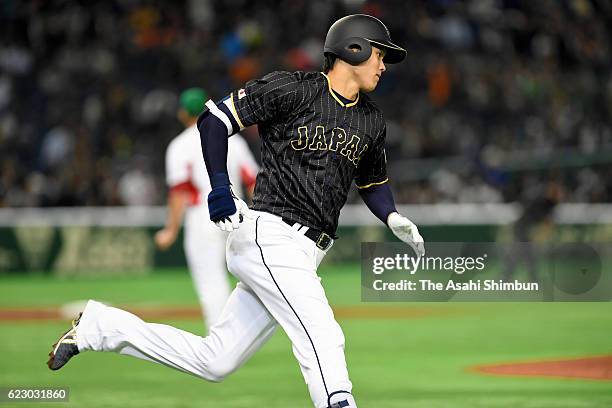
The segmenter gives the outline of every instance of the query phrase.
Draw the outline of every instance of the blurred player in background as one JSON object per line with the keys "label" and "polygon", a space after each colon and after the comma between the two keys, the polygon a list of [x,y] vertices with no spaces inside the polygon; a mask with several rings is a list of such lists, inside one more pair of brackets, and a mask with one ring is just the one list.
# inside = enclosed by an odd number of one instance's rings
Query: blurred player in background
{"label": "blurred player in background", "polygon": [[[206,199],[211,189],[202,154],[199,134],[196,124],[198,115],[202,112],[207,96],[204,90],[197,88],[190,88],[181,93],[179,101],[178,119],[185,126],[185,130],[173,139],[166,150],[166,179],[169,190],[168,197],[168,214],[165,227],[155,234],[155,243],[162,250],[166,250],[176,241],[182,220],[185,215],[184,248],[188,264],[208,329],[215,323],[230,293],[230,287],[226,270],[225,249],[227,234],[219,229],[210,221]],[[248,145],[241,136],[229,138],[228,155],[228,172],[236,193],[241,196],[241,184],[249,198],[252,194],[258,167]]]}

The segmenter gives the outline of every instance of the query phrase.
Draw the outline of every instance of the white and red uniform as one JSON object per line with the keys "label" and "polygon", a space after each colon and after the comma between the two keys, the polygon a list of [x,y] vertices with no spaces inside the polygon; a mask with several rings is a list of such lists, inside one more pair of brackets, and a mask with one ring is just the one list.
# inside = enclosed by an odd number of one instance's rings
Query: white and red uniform
{"label": "white and red uniform", "polygon": [[[219,316],[230,293],[229,283],[226,269],[225,252],[227,233],[220,230],[210,221],[207,203],[207,197],[211,189],[202,153],[198,128],[194,125],[186,129],[170,142],[166,152],[166,180],[171,192],[182,191],[189,194],[189,205],[185,213],[184,232],[184,248],[188,264],[206,321],[207,329],[212,326]],[[239,134],[228,139],[228,171],[234,193],[242,198],[242,184],[248,189],[254,185],[258,166],[245,140]]]}

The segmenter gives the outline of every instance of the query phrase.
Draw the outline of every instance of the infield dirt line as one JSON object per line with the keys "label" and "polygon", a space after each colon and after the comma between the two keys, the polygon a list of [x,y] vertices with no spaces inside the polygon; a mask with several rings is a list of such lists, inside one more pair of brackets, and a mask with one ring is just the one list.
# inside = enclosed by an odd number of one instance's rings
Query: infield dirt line
{"label": "infield dirt line", "polygon": [[558,359],[552,360],[539,360],[487,365],[479,365],[468,368],[468,371],[497,376],[526,377],[554,378],[559,379],[575,379],[603,381],[612,381],[612,355],[605,355],[601,356],[589,356],[577,358]]}
{"label": "infield dirt line", "polygon": [[[337,306],[332,308],[337,319],[413,319],[437,316],[445,316],[458,313],[450,308],[407,307],[387,306],[378,307],[364,306]],[[118,305],[117,307],[127,310],[145,319],[202,319],[201,309],[196,306],[157,306],[153,307]],[[29,321],[64,320],[69,317],[61,307],[21,307],[17,308],[5,307],[0,309],[0,322],[13,321]]]}

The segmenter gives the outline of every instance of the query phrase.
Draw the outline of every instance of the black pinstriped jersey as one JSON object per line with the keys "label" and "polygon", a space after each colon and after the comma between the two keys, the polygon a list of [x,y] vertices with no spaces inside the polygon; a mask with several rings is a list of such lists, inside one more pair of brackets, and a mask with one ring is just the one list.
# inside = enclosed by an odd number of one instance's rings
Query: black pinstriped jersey
{"label": "black pinstriped jersey", "polygon": [[333,92],[326,74],[315,72],[273,72],[260,79],[248,82],[243,89],[233,92],[230,96],[232,114],[241,128],[257,123],[262,140],[262,167],[257,177],[252,208],[274,214],[295,222],[324,231],[333,236],[337,228],[340,211],[345,202],[353,179],[359,188],[385,183],[387,179],[385,152],[384,148],[386,129],[382,113],[368,96],[360,94],[355,102],[346,103]]}

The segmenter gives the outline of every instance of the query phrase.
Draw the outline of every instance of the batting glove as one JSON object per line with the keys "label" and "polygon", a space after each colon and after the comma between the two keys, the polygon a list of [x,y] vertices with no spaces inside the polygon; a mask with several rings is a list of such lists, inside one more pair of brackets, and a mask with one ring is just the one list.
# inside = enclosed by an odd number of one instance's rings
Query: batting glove
{"label": "batting glove", "polygon": [[210,218],[221,230],[229,232],[239,228],[239,225],[243,218],[242,214],[249,209],[246,203],[235,196],[231,190],[227,174],[219,173],[211,176],[211,183],[212,189],[208,196],[208,200],[209,214]]}
{"label": "batting glove", "polygon": [[424,239],[420,234],[416,225],[412,221],[396,212],[392,212],[388,217],[387,224],[396,237],[410,246],[418,257],[421,257],[425,255]]}
{"label": "batting glove", "polygon": [[244,201],[237,197],[232,192],[232,196],[236,209],[235,213],[220,220],[215,222],[215,225],[219,228],[224,231],[230,232],[239,228],[240,224],[244,220],[243,214],[248,210],[248,206]]}

